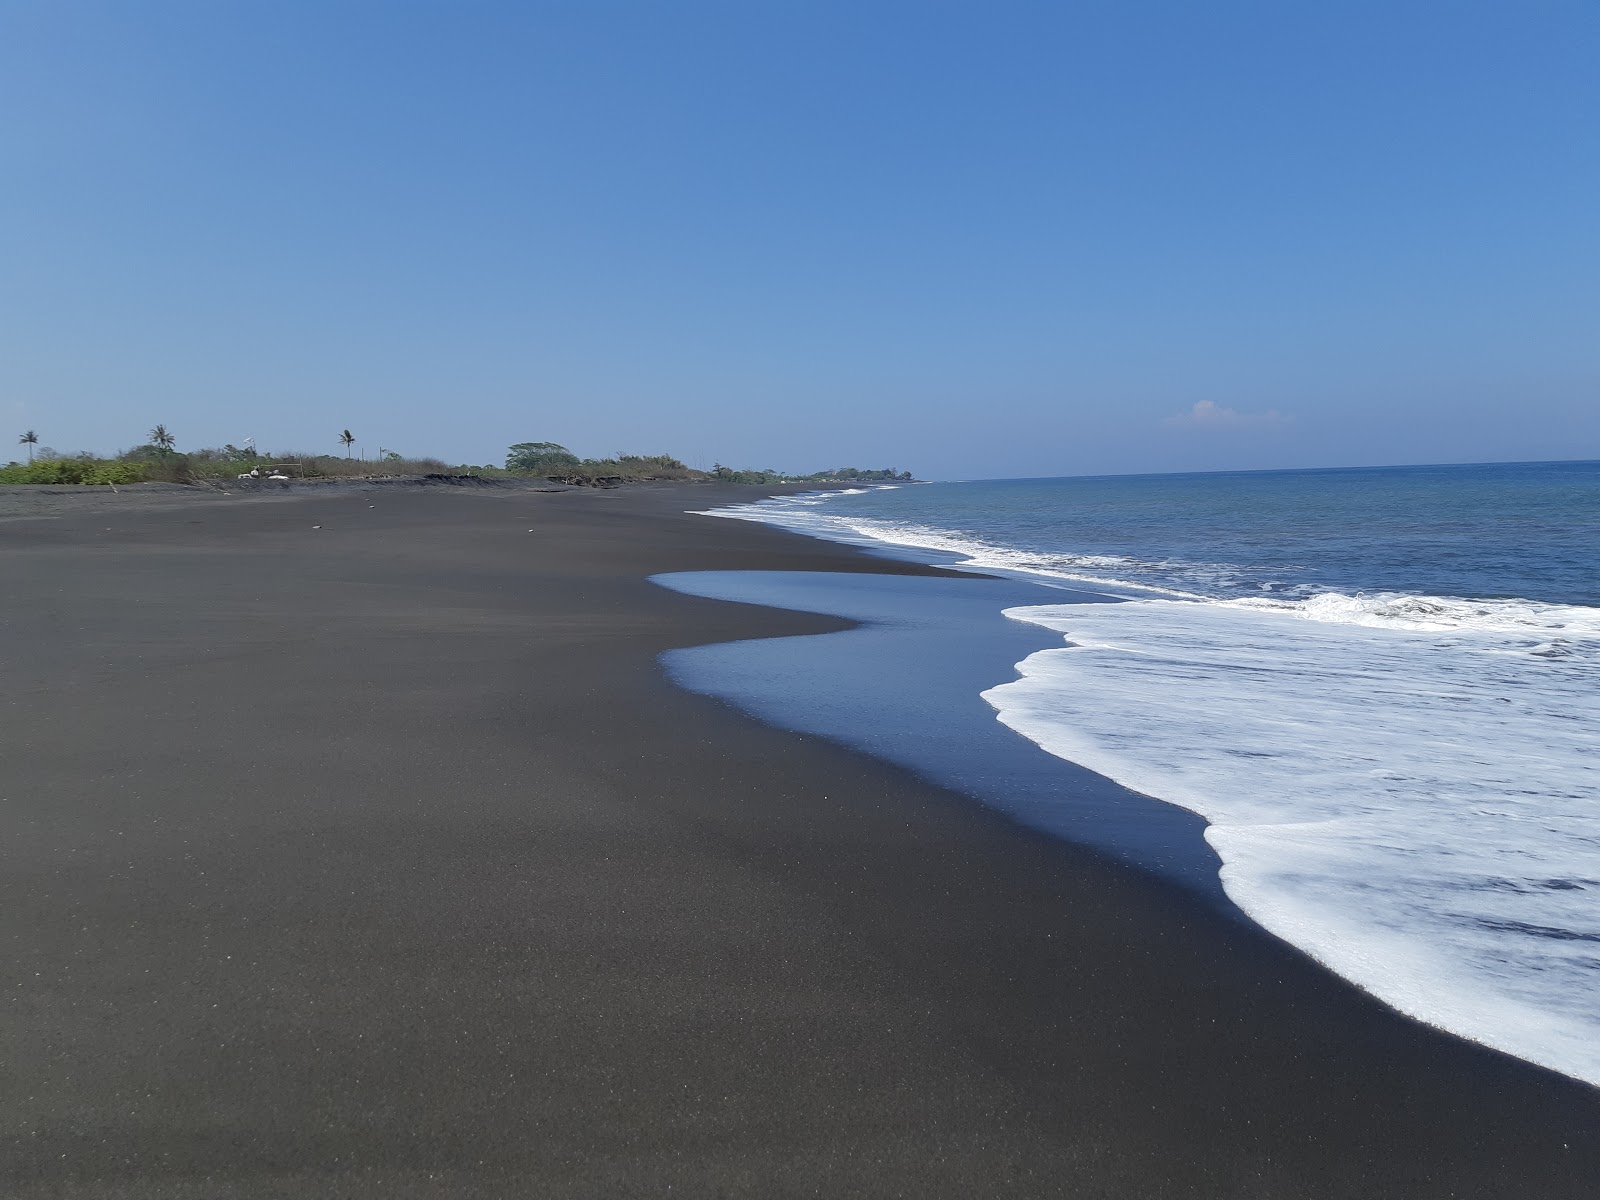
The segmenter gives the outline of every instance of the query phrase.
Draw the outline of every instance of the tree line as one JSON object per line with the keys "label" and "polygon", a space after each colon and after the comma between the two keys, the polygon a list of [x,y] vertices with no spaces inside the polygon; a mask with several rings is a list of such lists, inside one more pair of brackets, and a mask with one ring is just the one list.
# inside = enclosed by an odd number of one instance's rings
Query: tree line
{"label": "tree line", "polygon": [[693,469],[671,454],[617,454],[604,458],[583,458],[559,443],[544,441],[520,442],[508,447],[503,466],[463,464],[453,467],[434,457],[411,459],[381,446],[375,463],[353,461],[354,433],[345,427],[336,439],[345,450],[344,459],[300,452],[271,455],[259,452],[250,438],[243,444],[178,452],[176,435],[162,423],[149,430],[147,442],[107,459],[87,453],[67,456],[41,446],[37,431],[29,429],[17,439],[28,451],[28,462],[0,466],[0,483],[87,484],[120,484],[150,481],[189,482],[207,479],[227,479],[262,465],[292,466],[292,474],[302,478],[359,473],[407,474],[452,471],[464,474],[534,476],[588,482],[611,480],[707,480],[748,484],[912,481],[911,471],[840,467],[802,474],[771,469],[735,469],[716,462],[709,472]]}

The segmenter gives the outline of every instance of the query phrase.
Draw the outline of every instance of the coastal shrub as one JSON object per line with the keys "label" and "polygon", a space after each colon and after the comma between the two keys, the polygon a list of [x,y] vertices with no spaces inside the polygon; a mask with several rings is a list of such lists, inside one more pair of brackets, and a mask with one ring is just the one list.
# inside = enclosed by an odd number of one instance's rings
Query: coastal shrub
{"label": "coastal shrub", "polygon": [[531,474],[547,474],[566,471],[583,465],[579,457],[563,446],[552,442],[525,442],[509,446],[505,464],[505,470]]}
{"label": "coastal shrub", "polygon": [[377,461],[296,452],[266,453],[250,453],[228,445],[222,448],[192,452],[188,457],[189,477],[196,480],[227,481],[256,468],[264,475],[279,471],[293,479],[341,478],[357,479],[429,474],[454,470],[438,458],[407,458],[388,455]]}
{"label": "coastal shrub", "polygon": [[296,477],[315,478],[366,478],[432,474],[456,470],[441,459],[432,457],[414,458],[388,458],[378,461],[368,461],[331,456],[285,454],[272,461],[286,466],[289,474]]}
{"label": "coastal shrub", "polygon": [[812,483],[912,480],[912,472],[887,468],[876,470],[843,467],[802,475],[770,469],[735,469],[718,464],[709,472],[693,469],[672,455],[619,453],[609,458],[580,458],[565,447],[553,442],[524,442],[509,447],[505,467],[464,465],[452,466],[435,457],[405,458],[388,451],[379,462],[294,452],[269,454],[231,445],[179,453],[150,442],[106,460],[90,454],[68,456],[42,447],[35,462],[0,465],[0,484],[122,484],[142,482],[226,482],[257,467],[264,475],[278,470],[294,479],[341,478],[355,479],[448,474],[501,478],[514,475],[551,478],[581,484],[647,481],[715,481],[741,484]]}
{"label": "coastal shrub", "polygon": [[668,454],[648,455],[619,454],[610,461],[622,467],[632,470],[681,472],[689,470],[684,463]]}
{"label": "coastal shrub", "polygon": [[198,477],[222,476],[229,472],[236,473],[249,470],[265,461],[252,445],[242,448],[229,444],[219,448],[205,448],[187,452],[191,472]]}
{"label": "coastal shrub", "polygon": [[690,469],[675,457],[665,454],[651,455],[620,454],[604,459],[584,459],[577,470],[559,473],[591,479],[617,479],[635,481],[665,481],[704,478],[704,474]]}
{"label": "coastal shrub", "polygon": [[151,472],[141,464],[111,461],[97,463],[85,475],[82,483],[99,485],[128,484],[147,481],[151,476]]}
{"label": "coastal shrub", "polygon": [[714,465],[711,474],[713,478],[719,482],[762,485],[779,482],[786,482],[794,477],[771,469],[754,470],[746,469],[742,470],[730,468],[719,463]]}
{"label": "coastal shrub", "polygon": [[[194,476],[190,454],[178,454],[169,447],[152,441],[121,453],[116,461],[140,472],[140,479],[144,481],[178,483],[191,483]],[[158,426],[152,433],[166,433],[162,426]]]}
{"label": "coastal shrub", "polygon": [[866,469],[843,467],[802,474],[783,472],[772,469],[734,469],[718,463],[711,470],[711,477],[720,482],[763,485],[778,483],[816,483],[913,481],[914,477],[911,471],[900,471],[894,468]]}
{"label": "coastal shrub", "polygon": [[150,462],[157,461],[170,457],[173,452],[169,450],[151,443],[145,443],[126,451],[121,452],[118,456],[121,460],[136,462]]}
{"label": "coastal shrub", "polygon": [[816,472],[799,478],[805,481],[838,482],[879,481],[911,481],[914,477],[911,471],[898,471],[892,467],[874,470],[869,469],[865,470],[852,467],[841,467],[835,469]]}
{"label": "coastal shrub", "polygon": [[99,459],[86,454],[74,457],[39,459],[30,464],[14,464],[0,469],[0,483],[12,484],[100,485],[127,484],[145,481],[149,476],[144,464]]}
{"label": "coastal shrub", "polygon": [[689,480],[706,478],[705,474],[688,468],[682,461],[669,454],[640,455],[620,452],[609,458],[580,458],[564,446],[551,442],[524,442],[509,446],[503,473],[492,469],[469,468],[474,471],[545,477],[573,483],[591,483],[597,481]]}

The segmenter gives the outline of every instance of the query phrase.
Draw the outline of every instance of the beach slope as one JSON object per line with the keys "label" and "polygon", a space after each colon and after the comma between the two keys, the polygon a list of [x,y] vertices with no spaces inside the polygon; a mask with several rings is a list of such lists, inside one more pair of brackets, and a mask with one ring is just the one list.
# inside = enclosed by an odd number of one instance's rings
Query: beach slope
{"label": "beach slope", "polygon": [[743,569],[926,573],[927,569],[749,524],[687,515],[716,501],[703,486],[547,494],[418,489],[71,509],[0,522],[0,723],[0,922],[6,1010],[0,1093],[0,1194],[18,1197],[829,1195],[1157,1197],[1589,1197],[1600,1187],[1600,1092],[1402,1019],[1253,927],[1196,905],[1179,889],[1019,828],[964,798],[841,747],[761,725],[724,704],[673,688],[656,660],[669,647],[840,629],[838,620],[674,594],[646,582],[656,572]]}

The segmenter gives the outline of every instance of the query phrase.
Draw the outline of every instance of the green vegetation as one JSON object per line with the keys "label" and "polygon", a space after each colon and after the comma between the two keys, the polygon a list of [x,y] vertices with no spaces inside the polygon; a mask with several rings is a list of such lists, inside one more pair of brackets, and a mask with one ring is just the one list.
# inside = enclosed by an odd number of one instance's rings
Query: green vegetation
{"label": "green vegetation", "polygon": [[551,442],[522,442],[509,447],[505,463],[506,471],[538,474],[581,466],[581,459],[561,445]]}
{"label": "green vegetation", "polygon": [[820,472],[801,477],[807,481],[830,482],[881,482],[900,481],[909,482],[914,480],[913,473],[909,470],[897,472],[893,467],[876,470],[842,467]]}
{"label": "green vegetation", "polygon": [[730,469],[717,464],[711,473],[720,480],[739,483],[810,482],[828,483],[835,482],[866,482],[911,481],[915,478],[910,471],[898,471],[893,467],[876,470],[843,467],[801,475],[787,474],[770,470],[755,471]]}
{"label": "green vegetation", "polygon": [[437,458],[410,458],[388,450],[381,461],[365,461],[352,458],[292,451],[275,454],[259,454],[252,448],[239,449],[230,445],[222,448],[193,451],[181,456],[191,481],[229,481],[256,469],[264,476],[276,473],[295,479],[359,478],[454,473],[459,470]]}
{"label": "green vegetation", "polygon": [[574,484],[599,485],[644,481],[701,481],[764,485],[783,483],[821,484],[912,480],[911,472],[844,467],[801,475],[770,469],[736,469],[717,464],[709,472],[693,469],[671,455],[616,454],[605,459],[583,458],[554,442],[521,442],[509,447],[504,466],[449,465],[436,458],[410,458],[383,448],[378,461],[370,462],[350,457],[355,438],[347,428],[338,436],[346,457],[300,453],[261,454],[252,444],[178,452],[174,434],[161,423],[150,430],[147,442],[108,459],[89,454],[65,455],[38,446],[39,437],[32,429],[19,436],[19,444],[28,446],[29,460],[0,466],[0,484],[115,485],[148,482],[196,483],[230,481],[257,471],[257,478],[276,474],[290,479],[363,478],[442,474],[549,479]]}
{"label": "green vegetation", "polygon": [[505,465],[497,474],[541,477],[566,482],[590,484],[601,482],[705,479],[705,473],[694,471],[671,455],[637,455],[620,453],[605,459],[583,459],[562,445],[551,442],[523,442],[509,447]]}
{"label": "green vegetation", "polygon": [[913,473],[892,468],[873,470],[845,467],[802,475],[771,469],[735,469],[716,463],[709,472],[693,469],[669,454],[650,455],[618,454],[606,459],[583,459],[564,446],[551,442],[522,442],[509,447],[504,469],[464,466],[464,471],[542,477],[569,482],[690,480],[762,485],[781,483],[818,483],[913,480]]}
{"label": "green vegetation", "polygon": [[733,469],[718,463],[712,469],[709,476],[719,482],[756,485],[789,482],[795,478],[786,473],[770,469]]}
{"label": "green vegetation", "polygon": [[155,439],[109,459],[87,454],[64,456],[50,451],[33,461],[0,466],[0,484],[120,485],[144,482],[198,483],[232,481],[254,469],[264,476],[276,473],[292,479],[355,478],[377,475],[415,475],[452,472],[457,469],[435,458],[407,459],[391,452],[382,464],[299,453],[262,455],[252,447],[227,447],[177,453],[168,433],[164,443]]}
{"label": "green vegetation", "polygon": [[72,485],[95,484],[103,485],[142,482],[148,478],[145,464],[115,460],[101,460],[88,455],[70,458],[43,458],[24,464],[15,463],[0,467],[0,484],[65,484]]}

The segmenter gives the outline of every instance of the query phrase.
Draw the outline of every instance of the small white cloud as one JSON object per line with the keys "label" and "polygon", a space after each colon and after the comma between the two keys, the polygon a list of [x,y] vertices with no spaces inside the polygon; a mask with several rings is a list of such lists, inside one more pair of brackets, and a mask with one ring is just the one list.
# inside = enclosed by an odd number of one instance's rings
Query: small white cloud
{"label": "small white cloud", "polygon": [[1168,427],[1212,429],[1261,428],[1281,427],[1291,420],[1276,410],[1254,413],[1245,413],[1232,408],[1220,406],[1209,400],[1203,400],[1195,403],[1189,411],[1168,418],[1162,423]]}

